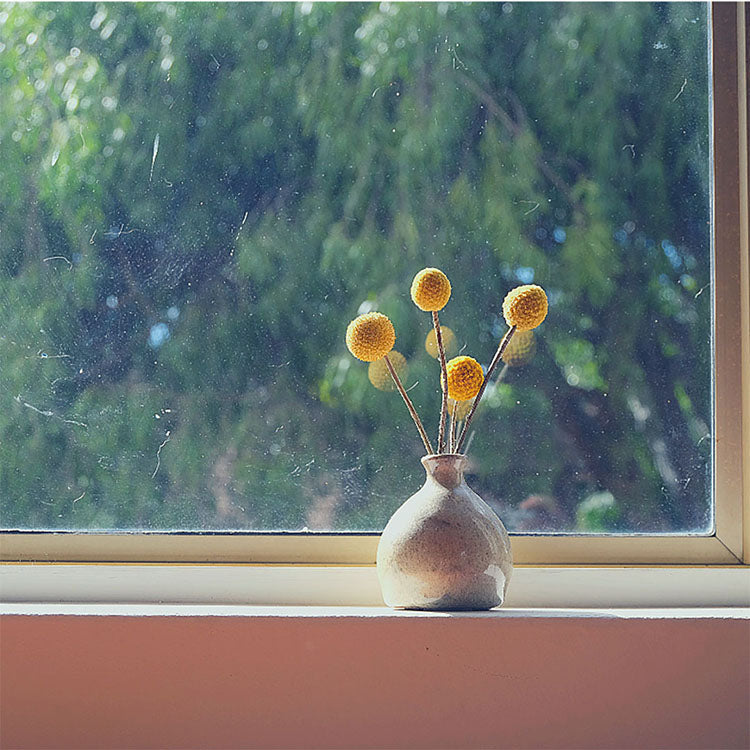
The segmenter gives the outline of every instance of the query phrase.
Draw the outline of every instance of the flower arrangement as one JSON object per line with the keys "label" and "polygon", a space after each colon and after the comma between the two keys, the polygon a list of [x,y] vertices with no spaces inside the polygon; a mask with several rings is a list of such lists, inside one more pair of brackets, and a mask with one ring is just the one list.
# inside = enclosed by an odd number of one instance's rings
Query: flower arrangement
{"label": "flower arrangement", "polygon": [[[547,295],[539,285],[528,284],[513,288],[503,300],[502,310],[508,329],[500,341],[486,372],[475,358],[463,355],[446,360],[446,351],[455,352],[457,339],[452,329],[440,325],[438,313],[447,305],[451,295],[451,285],[446,275],[438,268],[425,268],[417,273],[411,285],[411,299],[420,310],[431,313],[433,327],[425,341],[425,348],[440,364],[441,403],[436,452],[402,382],[408,369],[405,356],[393,349],[396,338],[394,326],[388,317],[381,313],[371,312],[359,316],[349,323],[346,334],[347,347],[356,358],[369,363],[368,374],[371,383],[380,390],[398,390],[406,405],[429,455],[460,453],[466,439],[469,427],[488,384],[501,361],[505,364],[496,381],[503,379],[508,367],[517,367],[528,363],[535,353],[536,343],[533,332],[544,320],[548,311]],[[450,427],[446,432],[446,420],[450,412]],[[457,435],[457,424],[463,422],[462,430]]]}

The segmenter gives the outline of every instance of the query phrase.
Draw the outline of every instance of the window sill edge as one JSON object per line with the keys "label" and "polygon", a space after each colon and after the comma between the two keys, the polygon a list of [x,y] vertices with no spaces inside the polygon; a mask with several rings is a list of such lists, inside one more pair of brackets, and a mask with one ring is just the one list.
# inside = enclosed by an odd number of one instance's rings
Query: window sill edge
{"label": "window sill edge", "polygon": [[[222,565],[54,564],[0,564],[0,603],[33,605],[56,604],[235,606],[286,607],[383,608],[376,568],[371,566],[349,567]],[[517,567],[510,582],[505,606],[512,609],[542,609],[696,608],[750,607],[750,566],[612,567]]]}

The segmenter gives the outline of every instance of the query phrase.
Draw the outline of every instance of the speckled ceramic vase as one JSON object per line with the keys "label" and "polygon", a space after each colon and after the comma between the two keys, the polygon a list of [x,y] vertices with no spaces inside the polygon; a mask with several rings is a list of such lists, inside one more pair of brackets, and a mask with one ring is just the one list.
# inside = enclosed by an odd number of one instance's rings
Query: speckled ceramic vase
{"label": "speckled ceramic vase", "polygon": [[466,458],[462,454],[427,455],[422,460],[427,476],[423,487],[398,508],[385,527],[377,550],[377,570],[385,603],[393,608],[430,610],[486,610],[502,604],[513,568],[510,541],[505,527],[493,511],[464,481],[463,470]]}

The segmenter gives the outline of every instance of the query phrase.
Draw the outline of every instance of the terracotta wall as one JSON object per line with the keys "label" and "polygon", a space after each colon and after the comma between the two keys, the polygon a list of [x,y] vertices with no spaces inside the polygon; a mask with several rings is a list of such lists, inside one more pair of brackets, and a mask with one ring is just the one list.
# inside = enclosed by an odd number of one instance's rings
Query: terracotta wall
{"label": "terracotta wall", "polygon": [[438,618],[5,616],[0,623],[0,743],[3,748],[431,748],[748,748],[750,744],[750,621],[711,619],[622,619],[615,617],[442,617]]}

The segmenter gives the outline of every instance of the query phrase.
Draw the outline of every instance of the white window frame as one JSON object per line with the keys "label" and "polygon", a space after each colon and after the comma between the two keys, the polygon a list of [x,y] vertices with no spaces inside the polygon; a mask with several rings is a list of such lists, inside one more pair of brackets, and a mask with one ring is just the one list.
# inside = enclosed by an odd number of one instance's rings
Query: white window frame
{"label": "white window frame", "polygon": [[[748,212],[747,29],[744,3],[712,3],[712,31],[714,159],[714,198],[713,202],[715,307],[715,531],[709,535],[663,535],[591,536],[530,534],[511,536],[518,576],[542,591],[551,579],[544,571],[567,569],[590,588],[593,572],[632,570],[629,566],[668,566],[652,581],[673,579],[680,565],[748,573],[750,561],[750,272]],[[111,595],[127,601],[131,576],[137,576],[142,589],[145,570],[168,587],[190,574],[200,601],[215,599],[211,594],[231,570],[245,570],[244,582],[252,578],[264,590],[272,584],[277,595],[249,593],[244,583],[238,601],[268,603],[296,600],[298,586],[315,579],[318,593],[303,596],[321,603],[334,581],[339,581],[337,602],[362,603],[361,596],[341,594],[346,590],[370,590],[364,600],[373,603],[374,561],[379,535],[366,533],[126,533],[18,532],[0,534],[0,557],[6,584],[2,595],[5,600],[66,599],[57,576],[74,572],[78,582],[119,571],[120,584]],[[686,584],[678,600],[688,606],[695,598],[707,602],[705,588],[721,592],[725,604],[750,601],[748,578],[735,576],[729,590],[705,578]],[[611,591],[618,573],[588,591]],[[93,598],[107,600],[101,586],[93,586]],[[92,567],[60,563],[99,563]],[[80,585],[71,595],[81,601]],[[534,579],[530,567],[543,574]],[[19,587],[28,586],[28,599]],[[188,595],[178,600],[197,601]]]}

